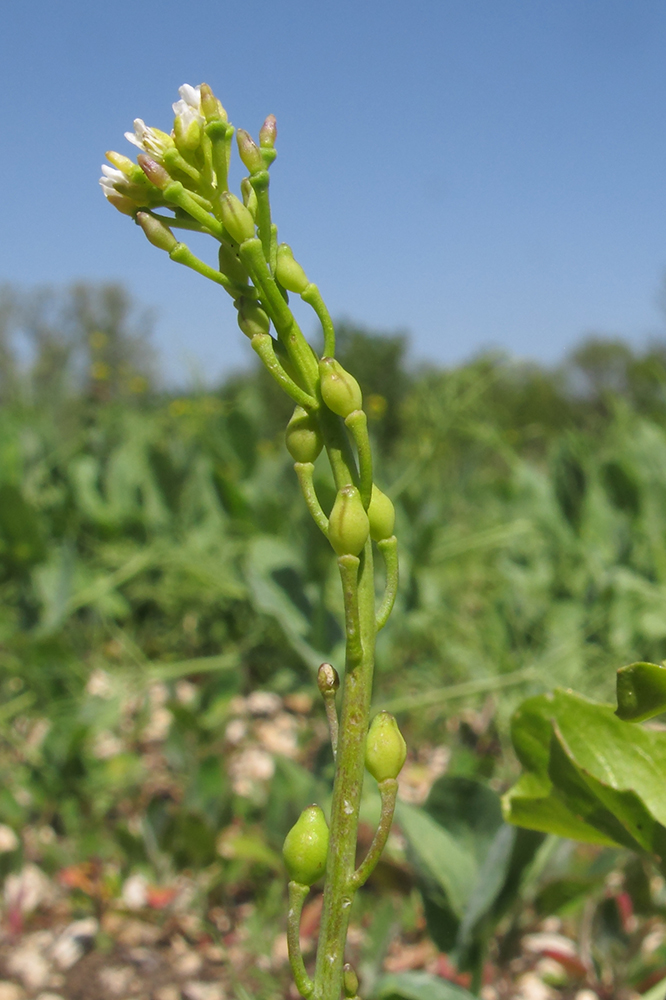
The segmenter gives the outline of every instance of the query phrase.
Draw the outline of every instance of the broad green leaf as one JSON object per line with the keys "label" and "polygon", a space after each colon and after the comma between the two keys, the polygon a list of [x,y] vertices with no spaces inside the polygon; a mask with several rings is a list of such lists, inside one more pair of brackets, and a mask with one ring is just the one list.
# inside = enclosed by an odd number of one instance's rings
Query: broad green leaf
{"label": "broad green leaf", "polygon": [[516,751],[527,772],[504,798],[505,817],[518,825],[600,844],[617,844],[647,853],[660,865],[666,857],[666,804],[662,793],[666,774],[666,734],[625,726],[615,715],[611,707],[591,702],[570,692],[558,691],[524,701],[514,716],[512,734]]}
{"label": "broad green leaf", "polygon": [[502,824],[501,802],[497,794],[479,782],[465,777],[444,775],[433,784],[424,807],[427,813],[454,837],[459,845],[474,855],[478,865],[482,864],[495,835]]}
{"label": "broad green leaf", "polygon": [[390,1000],[390,998],[400,998],[400,1000],[473,1000],[473,994],[461,987],[426,972],[404,972],[383,976],[378,983],[374,995],[377,1000]]}
{"label": "broad green leaf", "polygon": [[396,813],[396,817],[402,831],[407,839],[411,856],[427,891],[431,890],[443,902],[447,901],[458,918],[462,918],[467,901],[476,881],[478,870],[476,859],[471,851],[461,846],[454,837],[422,809],[399,801]]}
{"label": "broad green leaf", "polygon": [[489,848],[478,876],[477,882],[468,901],[463,919],[458,932],[457,948],[461,957],[469,950],[483,925],[496,923],[507,910],[519,893],[525,873],[543,840],[543,836],[535,832],[517,829],[503,823],[498,830]]}
{"label": "broad green leaf", "polygon": [[618,707],[615,713],[621,720],[631,722],[641,722],[666,711],[666,667],[648,662],[637,662],[617,670],[616,686]]}

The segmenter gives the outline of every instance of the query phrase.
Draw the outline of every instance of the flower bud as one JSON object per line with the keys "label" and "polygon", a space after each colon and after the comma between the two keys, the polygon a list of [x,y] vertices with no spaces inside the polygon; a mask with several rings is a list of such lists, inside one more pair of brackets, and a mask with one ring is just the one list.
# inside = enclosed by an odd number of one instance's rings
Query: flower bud
{"label": "flower bud", "polygon": [[318,669],[317,682],[320,693],[325,696],[331,693],[335,694],[339,688],[340,682],[338,673],[330,663],[322,663]]}
{"label": "flower bud", "polygon": [[160,249],[170,253],[178,244],[177,240],[169,227],[164,223],[145,212],[138,212],[136,215],[136,220],[143,230],[149,242]]}
{"label": "flower bud", "polygon": [[218,253],[219,270],[228,277],[236,284],[240,285],[244,285],[248,283],[248,275],[236,251],[226,243],[221,243]]}
{"label": "flower bud", "polygon": [[277,130],[276,119],[274,115],[269,115],[265,120],[259,132],[260,147],[270,149],[274,148],[277,135]]}
{"label": "flower bud", "polygon": [[405,741],[398,727],[395,717],[388,712],[382,711],[373,720],[368,730],[366,745],[365,766],[378,783],[388,779],[396,779],[405,762],[407,750]]}
{"label": "flower bud", "polygon": [[277,249],[277,254],[276,277],[279,283],[288,291],[300,294],[305,290],[309,283],[302,266],[295,261],[292,250],[286,243],[281,243]]}
{"label": "flower bud", "polygon": [[256,173],[265,169],[264,161],[260,150],[249,133],[245,130],[239,128],[236,133],[238,149],[241,160],[251,174]]}
{"label": "flower bud", "polygon": [[322,398],[330,410],[344,418],[362,406],[362,395],[360,387],[355,378],[342,367],[335,358],[322,358],[319,364]]}
{"label": "flower bud", "polygon": [[256,335],[269,333],[270,319],[266,313],[255,301],[241,297],[235,303],[238,310],[238,324],[242,332],[251,339]]}
{"label": "flower bud", "polygon": [[295,462],[306,463],[314,463],[322,449],[323,443],[317,420],[302,407],[297,405],[286,429],[285,436],[287,449]]}
{"label": "flower bud", "polygon": [[370,534],[373,540],[380,541],[391,537],[394,533],[395,519],[395,511],[392,501],[373,483],[371,498],[368,510],[368,515],[370,526]]}
{"label": "flower bud", "polygon": [[250,212],[254,220],[256,220],[258,204],[257,194],[250,182],[249,178],[244,178],[241,182],[241,190],[243,197],[243,202]]}
{"label": "flower bud", "polygon": [[163,191],[172,181],[171,177],[161,164],[158,163],[145,154],[140,154],[136,157],[138,163],[148,179],[154,186]]}
{"label": "flower bud", "polygon": [[137,205],[134,201],[119,194],[114,194],[112,193],[106,196],[109,203],[113,205],[120,213],[128,216],[133,217],[137,210]]}
{"label": "flower bud", "polygon": [[223,225],[236,242],[241,243],[248,239],[253,238],[255,234],[255,228],[254,221],[250,212],[237,197],[228,191],[223,191],[220,196],[220,202]]}
{"label": "flower bud", "polygon": [[357,997],[359,984],[358,978],[354,970],[350,964],[346,963],[343,968],[343,986],[345,997],[351,999]]}
{"label": "flower bud", "polygon": [[353,486],[349,485],[342,488],[337,494],[329,519],[329,540],[338,556],[349,555],[359,556],[367,540],[369,532],[369,521],[358,490]]}
{"label": "flower bud", "polygon": [[283,848],[283,856],[290,880],[309,887],[325,872],[329,841],[329,830],[322,809],[317,805],[311,805],[305,809],[286,837]]}
{"label": "flower bud", "polygon": [[202,83],[200,89],[201,112],[204,116],[207,123],[214,121],[218,121],[227,122],[227,114],[220,101],[214,95],[212,90],[208,84]]}
{"label": "flower bud", "polygon": [[127,176],[131,178],[136,168],[136,163],[129,158],[115,151],[107,151],[105,154],[106,159],[115,167],[123,172]]}
{"label": "flower bud", "polygon": [[176,145],[179,151],[192,151],[197,150],[201,142],[202,130],[201,121],[195,117],[184,115],[177,115],[174,120],[174,130]]}

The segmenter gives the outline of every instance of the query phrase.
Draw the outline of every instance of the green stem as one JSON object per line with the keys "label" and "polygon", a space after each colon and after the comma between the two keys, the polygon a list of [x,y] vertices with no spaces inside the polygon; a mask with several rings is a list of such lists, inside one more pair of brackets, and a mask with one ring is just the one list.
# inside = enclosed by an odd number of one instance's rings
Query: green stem
{"label": "green stem", "polygon": [[319,379],[318,364],[311,348],[305,339],[269,270],[260,239],[252,238],[243,242],[240,247],[240,256],[261,296],[263,304],[271,319],[280,338],[283,342],[295,367],[303,377],[305,388],[311,392],[315,392]]}
{"label": "green stem", "polygon": [[211,154],[213,166],[217,182],[217,189],[218,193],[228,190],[228,177],[229,153],[231,138],[227,139],[227,133],[233,134],[234,129],[227,123],[218,121],[208,123],[204,130],[211,142]]}
{"label": "green stem", "polygon": [[311,997],[314,991],[314,984],[308,975],[304,964],[300,947],[300,922],[304,902],[309,892],[309,887],[294,881],[290,881],[288,886],[289,896],[289,905],[287,925],[287,936],[289,959],[297,989],[302,996],[306,998]]}
{"label": "green stem", "polygon": [[314,464],[310,462],[305,463],[295,462],[294,468],[298,478],[302,493],[309,511],[313,519],[324,535],[328,538],[328,520],[319,502],[315,489],[313,481]]}
{"label": "green stem", "polygon": [[386,584],[383,598],[377,613],[376,622],[377,632],[382,629],[390,616],[396,597],[399,579],[399,568],[397,542],[395,535],[389,538],[380,540],[378,546],[383,556],[386,569]]}
{"label": "green stem", "polygon": [[333,473],[337,490],[349,485],[354,485],[358,487],[359,480],[352,448],[347,434],[341,419],[323,404],[318,411],[320,427]]}
{"label": "green stem", "polygon": [[349,554],[338,557],[338,563],[342,584],[345,613],[346,639],[346,665],[354,665],[360,660],[362,655],[358,599],[358,577],[360,562],[358,557]]}
{"label": "green stem", "polygon": [[325,709],[328,723],[334,760],[337,758],[337,749],[339,737],[339,725],[336,704],[336,693],[333,691],[327,691],[323,696]]}
{"label": "green stem", "polygon": [[302,389],[294,382],[283,368],[275,354],[272,337],[267,334],[255,334],[250,341],[252,347],[259,356],[270,373],[287,394],[298,404],[309,410],[317,407],[317,400]]}
{"label": "green stem", "polygon": [[270,264],[271,258],[272,226],[269,193],[269,187],[270,179],[268,170],[263,170],[250,176],[250,183],[257,196],[257,227],[265,258]]}
{"label": "green stem", "polygon": [[366,511],[371,501],[373,479],[373,468],[371,448],[367,428],[367,416],[363,410],[359,409],[349,414],[345,419],[345,424],[352,434],[358,451],[360,478],[360,493]]}
{"label": "green stem", "polygon": [[216,238],[221,239],[224,232],[222,225],[204,208],[197,202],[191,192],[187,191],[180,182],[173,181],[164,188],[163,194],[166,201],[179,207],[212,233]]}
{"label": "green stem", "polygon": [[316,284],[310,283],[301,295],[302,300],[312,306],[321,324],[324,336],[324,342],[323,357],[334,357],[335,351],[335,330],[330,315]]}
{"label": "green stem", "polygon": [[211,280],[223,286],[228,293],[234,297],[239,294],[239,289],[226,275],[197,258],[185,244],[179,242],[169,254],[170,258],[174,261],[183,265],[201,274]]}
{"label": "green stem", "polygon": [[365,858],[355,873],[353,879],[356,889],[360,888],[367,880],[376,866],[385,847],[391,828],[398,790],[398,780],[388,778],[378,784],[381,797],[381,817],[373,841]]}
{"label": "green stem", "polygon": [[374,662],[375,622],[372,547],[368,540],[360,562],[356,591],[358,602],[361,657],[356,662],[348,647],[335,778],[331,811],[330,838],[320,935],[317,952],[314,995],[317,1000],[340,1000],[345,944],[353,897],[355,893],[354,876],[358,821],[364,772],[365,746],[367,734]]}

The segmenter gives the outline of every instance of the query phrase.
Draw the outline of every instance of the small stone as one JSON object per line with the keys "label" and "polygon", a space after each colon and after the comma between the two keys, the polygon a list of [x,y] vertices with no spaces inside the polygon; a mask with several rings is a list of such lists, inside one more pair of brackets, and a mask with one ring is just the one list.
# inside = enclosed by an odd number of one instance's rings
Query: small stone
{"label": "small stone", "polygon": [[98,978],[105,991],[115,996],[119,996],[130,992],[135,978],[133,969],[128,966],[120,966],[116,967],[108,967],[101,969],[98,973]]}
{"label": "small stone", "polygon": [[18,909],[25,914],[32,912],[45,902],[51,902],[55,894],[54,886],[44,873],[34,863],[28,863],[17,873],[8,875],[5,881],[4,892],[5,903],[8,909]]}
{"label": "small stone", "polygon": [[153,996],[153,1000],[180,1000],[181,996],[180,990],[176,986],[170,985],[165,985],[155,990]]}
{"label": "small stone", "polygon": [[185,1000],[225,1000],[225,992],[222,984],[208,982],[196,981],[192,981],[182,986],[182,993]]}
{"label": "small stone", "polygon": [[204,956],[209,962],[218,964],[224,962],[226,958],[226,951],[222,946],[215,944],[208,944],[204,950]]}
{"label": "small stone", "polygon": [[52,969],[45,956],[53,941],[53,935],[47,931],[41,931],[30,935],[24,939],[23,944],[16,948],[7,961],[7,970],[20,979],[27,990],[33,992],[42,989],[48,984]]}
{"label": "small stone", "polygon": [[185,977],[195,975],[200,972],[203,964],[201,957],[195,951],[189,951],[181,955],[173,962],[173,969],[177,974]]}
{"label": "small stone", "polygon": [[121,896],[123,902],[126,907],[131,910],[138,910],[142,909],[147,905],[148,897],[148,883],[146,877],[140,874],[136,874],[128,877],[122,885]]}
{"label": "small stone", "polygon": [[515,994],[516,1000],[556,1000],[558,994],[544,983],[536,974],[529,972],[521,976],[517,981],[518,993]]}
{"label": "small stone", "polygon": [[87,948],[97,934],[99,927],[98,921],[93,917],[72,922],[59,936],[51,950],[51,957],[59,969],[66,970],[72,967],[84,954]]}
{"label": "small stone", "polygon": [[114,935],[118,943],[130,947],[153,944],[161,937],[161,931],[159,927],[137,920],[127,920],[120,925]]}
{"label": "small stone", "polygon": [[25,994],[22,988],[18,985],[9,981],[0,980],[0,1000],[24,1000]]}
{"label": "small stone", "polygon": [[5,824],[0,824],[0,853],[6,853],[15,851],[19,845],[19,841],[17,836],[13,829]]}
{"label": "small stone", "polygon": [[259,691],[254,691],[246,698],[246,705],[250,714],[257,716],[269,716],[275,714],[280,710],[282,702],[279,696],[273,692]]}
{"label": "small stone", "polygon": [[159,961],[151,949],[143,946],[138,946],[128,950],[128,956],[133,963],[146,968],[155,968],[159,965]]}

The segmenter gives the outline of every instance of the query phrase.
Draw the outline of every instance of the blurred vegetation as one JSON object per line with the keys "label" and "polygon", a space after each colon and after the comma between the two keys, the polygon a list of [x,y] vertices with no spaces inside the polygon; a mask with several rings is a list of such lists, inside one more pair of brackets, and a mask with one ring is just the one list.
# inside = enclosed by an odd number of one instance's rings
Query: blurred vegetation
{"label": "blurred vegetation", "polygon": [[[150,320],[117,285],[76,286],[64,292],[3,290],[0,300],[0,764],[0,824],[41,833],[0,858],[0,876],[30,858],[52,873],[94,857],[108,865],[119,883],[134,871],[165,885],[180,872],[206,872],[201,890],[210,904],[262,899],[267,921],[281,912],[281,840],[300,809],[316,796],[324,802],[332,770],[318,703],[310,703],[315,668],[324,658],[342,664],[341,600],[329,548],[305,511],[281,437],[291,408],[258,366],[214,389],[175,394],[160,387],[149,342]],[[658,662],[666,656],[666,345],[634,350],[620,340],[587,339],[556,370],[490,353],[448,370],[409,364],[406,337],[340,326],[340,359],[361,381],[377,447],[380,483],[397,506],[402,581],[396,611],[379,638],[375,702],[397,713],[409,744],[414,787],[437,749],[445,748],[449,779],[482,782],[494,796],[517,774],[507,735],[509,716],[518,699],[560,685],[611,701],[616,667],[640,659]],[[531,912],[539,917],[583,904],[593,885],[603,910],[608,871],[624,871],[621,852],[582,852],[553,844],[529,886]],[[387,860],[367,890],[374,894],[410,884],[404,859]],[[333,487],[323,463],[315,475],[324,506],[333,504]],[[624,944],[620,965],[630,979],[643,974]],[[276,699],[254,707],[247,697],[258,688]],[[647,909],[646,878],[630,867]],[[448,948],[461,915],[439,937]],[[425,885],[426,904],[447,908]]]}

